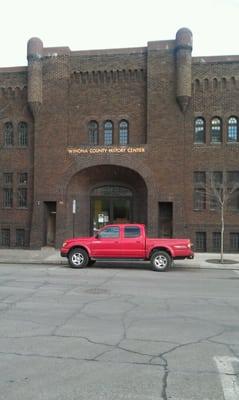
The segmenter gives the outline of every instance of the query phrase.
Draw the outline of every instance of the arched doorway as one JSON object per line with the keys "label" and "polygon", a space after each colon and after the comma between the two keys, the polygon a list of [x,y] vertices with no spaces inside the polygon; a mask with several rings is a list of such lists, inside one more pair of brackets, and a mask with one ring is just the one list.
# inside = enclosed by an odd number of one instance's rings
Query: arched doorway
{"label": "arched doorway", "polygon": [[112,223],[128,223],[132,222],[133,193],[129,188],[112,184],[97,187],[92,190],[91,195],[91,229],[93,232],[97,230],[107,224]]}
{"label": "arched doorway", "polygon": [[[74,175],[70,181],[67,190],[67,216],[66,227],[69,235],[86,235],[93,234],[94,230],[98,229],[106,224],[113,223],[135,222],[147,224],[147,188],[144,180],[139,173],[129,168],[116,165],[98,165],[83,169]],[[76,205],[75,210],[75,214],[72,213],[72,207],[73,201]]]}

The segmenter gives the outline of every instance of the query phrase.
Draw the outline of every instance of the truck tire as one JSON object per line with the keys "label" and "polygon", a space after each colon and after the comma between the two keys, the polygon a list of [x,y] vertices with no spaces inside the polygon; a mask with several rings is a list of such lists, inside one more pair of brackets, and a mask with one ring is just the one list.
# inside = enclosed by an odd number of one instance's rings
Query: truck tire
{"label": "truck tire", "polygon": [[154,251],[150,259],[151,264],[154,270],[159,272],[163,272],[169,269],[172,263],[172,259],[168,253],[164,251],[158,250],[156,251]]}
{"label": "truck tire", "polygon": [[76,268],[81,268],[85,267],[88,263],[89,262],[89,258],[88,254],[84,249],[80,248],[73,248],[69,253],[68,260],[71,267]]}

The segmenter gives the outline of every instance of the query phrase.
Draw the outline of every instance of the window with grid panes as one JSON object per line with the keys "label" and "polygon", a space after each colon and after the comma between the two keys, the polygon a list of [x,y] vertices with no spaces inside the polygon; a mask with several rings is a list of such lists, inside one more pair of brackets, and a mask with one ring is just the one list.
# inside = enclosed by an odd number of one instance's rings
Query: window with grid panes
{"label": "window with grid panes", "polygon": [[13,206],[13,189],[11,188],[4,188],[3,191],[3,207],[6,208],[12,208]]}
{"label": "window with grid panes", "polygon": [[194,183],[194,193],[193,204],[194,210],[202,210],[206,208],[206,192],[205,188],[206,182],[206,173],[203,171],[195,171],[193,175]]}
{"label": "window with grid panes", "polygon": [[18,142],[19,146],[24,147],[28,146],[28,126],[26,122],[20,122],[18,125]]}
{"label": "window with grid panes", "polygon": [[199,252],[205,252],[206,250],[206,232],[196,232],[196,248],[195,250]]}
{"label": "window with grid panes", "polygon": [[18,188],[17,195],[17,207],[22,208],[26,208],[27,206],[27,188]]}
{"label": "window with grid panes", "polygon": [[119,144],[122,145],[127,145],[129,142],[129,128],[128,121],[124,120],[121,120],[119,124]]}
{"label": "window with grid panes", "polygon": [[19,247],[24,247],[25,245],[25,230],[23,229],[16,229],[16,246]]}
{"label": "window with grid panes", "polygon": [[213,232],[212,235],[212,246],[214,251],[216,251],[220,250],[221,244],[221,232]]}
{"label": "window with grid panes", "polygon": [[13,173],[3,173],[3,184],[6,185],[12,185],[13,183]]}
{"label": "window with grid panes", "polygon": [[206,182],[206,173],[203,171],[195,171],[194,174],[194,184],[197,185],[202,185],[204,186]]}
{"label": "window with grid panes", "polygon": [[111,121],[106,121],[104,125],[104,144],[107,145],[112,145],[113,143],[113,125]]}
{"label": "window with grid panes", "polygon": [[216,117],[212,119],[211,124],[211,142],[214,143],[221,143],[222,141],[222,123],[220,118]]}
{"label": "window with grid panes", "polygon": [[1,231],[1,246],[8,247],[10,247],[10,229],[6,228],[2,228]]}
{"label": "window with grid panes", "polygon": [[206,209],[206,190],[202,188],[195,188],[194,191],[194,210],[202,210]]}
{"label": "window with grid panes", "polygon": [[[223,178],[223,172],[221,171],[213,171],[211,174],[211,184],[212,186],[210,196],[210,208],[211,210],[215,210],[219,208],[220,206],[219,199],[221,198],[221,194],[220,191],[222,190]],[[216,194],[215,192],[216,190]]]}
{"label": "window with grid panes", "polygon": [[194,142],[197,143],[205,143],[205,122],[203,118],[201,117],[199,117],[195,119],[194,128]]}
{"label": "window with grid panes", "polygon": [[95,121],[90,121],[89,125],[88,126],[88,130],[89,144],[92,145],[98,145],[99,141],[99,134],[98,123]]}
{"label": "window with grid panes", "polygon": [[235,170],[236,171],[228,171],[226,180],[227,180],[228,189],[231,190],[231,193],[229,201],[229,206],[231,210],[238,211],[239,209],[239,171]]}
{"label": "window with grid panes", "polygon": [[28,175],[25,171],[24,173],[19,173],[18,178],[18,183],[21,185],[27,185],[28,181]]}
{"label": "window with grid panes", "polygon": [[230,233],[230,247],[231,251],[239,251],[239,232],[232,232],[234,233]]}
{"label": "window with grid panes", "polygon": [[235,117],[231,117],[228,119],[227,134],[227,138],[228,142],[238,142],[238,119]]}
{"label": "window with grid panes", "polygon": [[13,124],[10,122],[6,122],[4,125],[4,146],[13,146],[14,142],[14,138],[13,133],[14,135],[13,128]]}

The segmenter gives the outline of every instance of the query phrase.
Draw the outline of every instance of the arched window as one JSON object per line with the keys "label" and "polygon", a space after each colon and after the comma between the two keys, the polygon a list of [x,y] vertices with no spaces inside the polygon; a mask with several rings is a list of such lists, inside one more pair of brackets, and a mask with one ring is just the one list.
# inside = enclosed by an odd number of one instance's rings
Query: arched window
{"label": "arched window", "polygon": [[89,144],[92,145],[98,145],[99,139],[99,134],[98,123],[95,121],[90,121],[88,126],[88,130]]}
{"label": "arched window", "polygon": [[213,80],[213,89],[217,89],[218,87],[218,81],[215,77]]}
{"label": "arched window", "polygon": [[28,127],[26,122],[20,122],[18,125],[18,145],[22,147],[24,147],[28,146]]}
{"label": "arched window", "polygon": [[4,146],[13,146],[14,142],[13,129],[13,124],[10,122],[6,122],[4,125]]}
{"label": "arched window", "polygon": [[222,126],[221,119],[217,117],[214,117],[211,122],[211,142],[214,143],[218,143],[222,142]]}
{"label": "arched window", "polygon": [[238,119],[235,117],[231,117],[228,119],[227,134],[227,138],[228,142],[238,142]]}
{"label": "arched window", "polygon": [[121,186],[113,185],[105,185],[96,188],[92,190],[91,195],[93,196],[97,196],[116,197],[132,197],[133,195],[132,191],[129,188]]}
{"label": "arched window", "polygon": [[205,143],[205,120],[201,117],[199,117],[195,119],[194,128],[194,142],[197,143]]}
{"label": "arched window", "polygon": [[129,126],[128,121],[124,120],[121,120],[119,124],[119,144],[122,145],[127,145],[129,142]]}
{"label": "arched window", "polygon": [[106,121],[104,125],[104,144],[107,145],[112,145],[113,143],[113,125],[111,121]]}

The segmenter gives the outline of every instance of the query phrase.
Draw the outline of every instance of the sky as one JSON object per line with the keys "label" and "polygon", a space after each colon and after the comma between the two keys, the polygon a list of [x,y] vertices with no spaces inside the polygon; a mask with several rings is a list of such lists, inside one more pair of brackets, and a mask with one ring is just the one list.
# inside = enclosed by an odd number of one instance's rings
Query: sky
{"label": "sky", "polygon": [[193,32],[193,56],[226,55],[239,55],[239,0],[118,0],[19,0],[1,0],[1,12],[0,35],[1,40],[0,67],[22,66],[27,65],[26,55],[27,41],[32,37],[38,37],[43,41],[44,47],[68,46],[72,50],[86,50],[137,47],[147,46],[147,41],[170,40],[175,39],[176,31],[182,27],[188,27]]}

